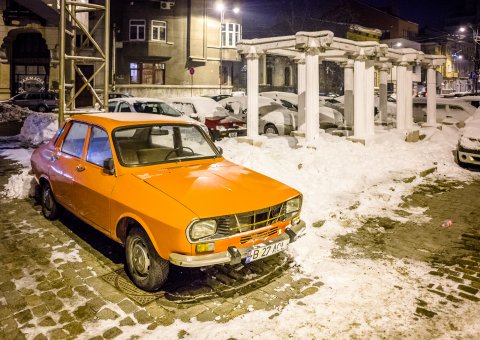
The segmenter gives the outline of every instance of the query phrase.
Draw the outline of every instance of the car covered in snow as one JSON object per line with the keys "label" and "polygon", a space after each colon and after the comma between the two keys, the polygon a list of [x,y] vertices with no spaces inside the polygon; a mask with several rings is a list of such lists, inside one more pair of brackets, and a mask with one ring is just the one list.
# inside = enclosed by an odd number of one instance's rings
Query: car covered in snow
{"label": "car covered in snow", "polygon": [[462,131],[457,145],[456,156],[457,163],[461,166],[468,166],[466,165],[480,166],[480,110],[471,117],[465,121],[465,125]]}
{"label": "car covered in snow", "polygon": [[246,135],[245,123],[240,119],[230,115],[229,112],[213,99],[205,97],[192,96],[194,97],[181,97],[168,99],[168,103],[173,107],[191,118],[196,119],[205,124],[209,131],[210,135],[213,140],[217,140],[226,137],[234,137]]}
{"label": "car covered in snow", "polygon": [[[474,114],[476,110],[474,106],[465,101],[454,98],[436,98],[436,109],[437,123],[453,124],[462,123]],[[415,97],[413,100],[413,114],[414,122],[427,122],[427,98],[419,97]]]}
{"label": "car covered in snow", "polygon": [[[319,105],[319,114],[320,128],[325,129],[335,128],[339,127],[343,127],[344,123],[344,119],[343,115],[340,111],[333,107],[326,105],[324,101],[320,100]],[[278,91],[268,91],[260,93],[260,96],[266,97],[271,99],[279,103],[283,106],[289,109],[294,111],[298,111],[298,95],[295,93],[284,92]],[[328,99],[335,100],[329,97]]]}
{"label": "car covered in snow", "polygon": [[[269,98],[259,96],[258,100],[259,106],[259,133],[270,134],[288,135],[296,129],[296,117],[297,113],[286,108],[280,104]],[[247,106],[248,96],[233,96],[219,101],[218,103],[228,110],[229,113],[245,122],[247,117]]]}
{"label": "car covered in snow", "polygon": [[303,232],[305,224],[300,218],[302,195],[296,190],[266,176],[222,158],[222,150],[216,147],[198,122],[187,122],[178,117],[138,113],[99,113],[76,115],[68,119],[54,138],[34,151],[31,158],[32,170],[40,188],[42,212],[47,219],[56,219],[64,208],[106,235],[124,246],[127,272],[137,286],[147,291],[157,291],[168,278],[170,264],[185,267],[200,267],[218,264],[246,264],[281,252]]}

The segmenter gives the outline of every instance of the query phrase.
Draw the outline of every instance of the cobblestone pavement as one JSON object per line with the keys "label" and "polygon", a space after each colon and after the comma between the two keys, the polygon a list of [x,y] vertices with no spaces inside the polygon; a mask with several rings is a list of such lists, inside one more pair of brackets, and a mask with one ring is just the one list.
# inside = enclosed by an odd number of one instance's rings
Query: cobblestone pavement
{"label": "cobblestone pavement", "polygon": [[[432,268],[429,275],[442,278],[442,284],[432,284],[427,276],[422,286],[425,291],[424,298],[417,301],[416,315],[421,316],[432,317],[441,312],[446,303],[458,306],[463,300],[480,301],[480,191],[480,183],[465,184],[456,182],[427,182],[417,187],[412,195],[403,198],[404,204],[395,212],[408,220],[405,224],[388,218],[367,218],[356,232],[338,237],[336,242],[339,246],[334,253],[338,257],[352,256],[352,246],[356,257],[379,259],[396,258],[428,262]],[[427,209],[422,215],[430,216],[429,222],[419,221],[418,216],[407,211],[410,207],[418,207]]]}
{"label": "cobblestone pavement", "polygon": [[[287,255],[281,254],[245,267],[216,266],[204,269],[185,269],[173,267],[170,278],[160,293],[150,294],[138,290],[131,283],[123,270],[124,263],[123,248],[66,212],[59,221],[50,222],[41,215],[40,208],[33,199],[23,200],[0,199],[0,268],[0,339],[14,339],[31,338],[38,339],[89,338],[108,339],[127,334],[128,328],[140,324],[151,330],[161,325],[169,325],[177,320],[188,321],[195,316],[200,321],[215,321],[221,323],[254,310],[271,311],[271,319],[292,299],[298,299],[317,292],[323,285],[319,278],[306,278]],[[443,285],[433,285],[425,278],[423,299],[417,301],[415,317],[432,317],[441,312],[443,304],[461,304],[464,299],[478,301],[480,297],[480,233],[477,228],[480,217],[480,203],[472,198],[480,199],[480,182],[467,185],[446,182],[420,185],[414,194],[404,198],[406,204],[396,212],[409,221],[403,224],[386,218],[368,218],[355,233],[340,236],[337,240],[336,257],[386,258],[393,257],[425,261],[432,266],[431,277],[445,277]],[[18,171],[18,166],[0,158],[0,187],[6,183],[8,176]],[[411,206],[428,207],[429,222],[418,224],[415,216],[406,211]],[[87,325],[100,322],[108,325],[95,334]],[[453,225],[440,226],[446,219],[452,219]]]}

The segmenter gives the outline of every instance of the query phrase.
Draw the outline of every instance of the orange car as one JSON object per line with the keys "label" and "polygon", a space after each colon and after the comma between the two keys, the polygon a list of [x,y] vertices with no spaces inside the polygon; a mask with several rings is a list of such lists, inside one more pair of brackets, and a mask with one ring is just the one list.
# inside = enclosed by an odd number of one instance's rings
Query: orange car
{"label": "orange car", "polygon": [[47,219],[55,219],[63,207],[125,247],[127,271],[135,285],[147,291],[157,291],[167,279],[170,263],[186,267],[194,267],[255,261],[286,249],[288,244],[296,240],[306,225],[300,218],[302,198],[299,192],[277,181],[226,160],[222,156],[222,150],[217,148],[199,125],[179,118],[137,113],[104,113],[79,115],[69,119],[50,142],[35,150],[31,159],[32,167],[41,190],[42,212]]}

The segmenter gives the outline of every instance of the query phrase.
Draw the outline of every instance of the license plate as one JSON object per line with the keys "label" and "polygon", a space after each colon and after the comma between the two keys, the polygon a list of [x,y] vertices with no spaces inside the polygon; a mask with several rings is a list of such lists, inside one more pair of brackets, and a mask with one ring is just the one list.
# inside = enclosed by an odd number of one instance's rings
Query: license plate
{"label": "license plate", "polygon": [[229,134],[229,137],[237,137],[237,132],[229,132],[228,136]]}
{"label": "license plate", "polygon": [[247,251],[246,263],[248,263],[270,256],[286,249],[288,245],[289,241],[287,239],[282,241],[278,242],[267,245],[259,246],[253,248]]}

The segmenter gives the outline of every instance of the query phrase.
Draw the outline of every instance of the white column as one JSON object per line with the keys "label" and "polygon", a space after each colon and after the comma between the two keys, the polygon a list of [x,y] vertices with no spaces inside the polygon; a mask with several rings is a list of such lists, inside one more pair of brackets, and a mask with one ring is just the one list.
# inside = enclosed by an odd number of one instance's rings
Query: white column
{"label": "white column", "polygon": [[306,96],[305,109],[306,141],[310,142],[318,138],[319,134],[319,57],[317,48],[310,48],[306,53],[305,59],[306,69]]}
{"label": "white column", "polygon": [[406,98],[405,124],[405,128],[410,130],[413,126],[413,75],[412,66],[408,66],[406,72]]}
{"label": "white column", "polygon": [[374,94],[374,84],[375,70],[373,61],[366,61],[365,80],[365,99],[366,97],[365,104],[365,136],[374,136],[374,115],[375,111]]}
{"label": "white column", "polygon": [[353,126],[354,122],[354,60],[349,60],[343,64],[344,70],[344,111],[345,125],[351,127]]}
{"label": "white column", "polygon": [[379,86],[379,120],[381,123],[386,122],[386,119],[388,115],[388,90],[387,88],[389,69],[387,66],[383,65],[382,66],[379,72],[380,83]]}
{"label": "white column", "polygon": [[436,73],[435,69],[433,65],[429,65],[427,71],[427,125],[437,125],[436,110]]}
{"label": "white column", "polygon": [[363,138],[366,134],[366,113],[365,111],[366,107],[365,102],[366,98],[365,97],[366,93],[365,89],[366,63],[364,59],[357,59],[354,63],[354,127],[354,137],[359,138]]}
{"label": "white column", "polygon": [[255,48],[252,47],[249,54],[246,56],[247,60],[247,136],[250,138],[254,138],[258,136],[259,116],[258,106],[259,86],[259,55],[256,53]]}
{"label": "white column", "polygon": [[397,76],[396,74],[397,81],[396,85],[397,101],[397,115],[396,119],[397,123],[397,130],[405,130],[406,104],[406,97],[407,93],[406,82],[406,73],[407,69],[406,64],[402,63],[396,67],[397,71]]}
{"label": "white column", "polygon": [[305,115],[306,93],[306,71],[305,56],[303,55],[296,60],[297,66],[297,74],[298,80],[297,78],[298,98],[298,111],[297,130],[300,131],[305,132],[306,128],[305,123]]}

